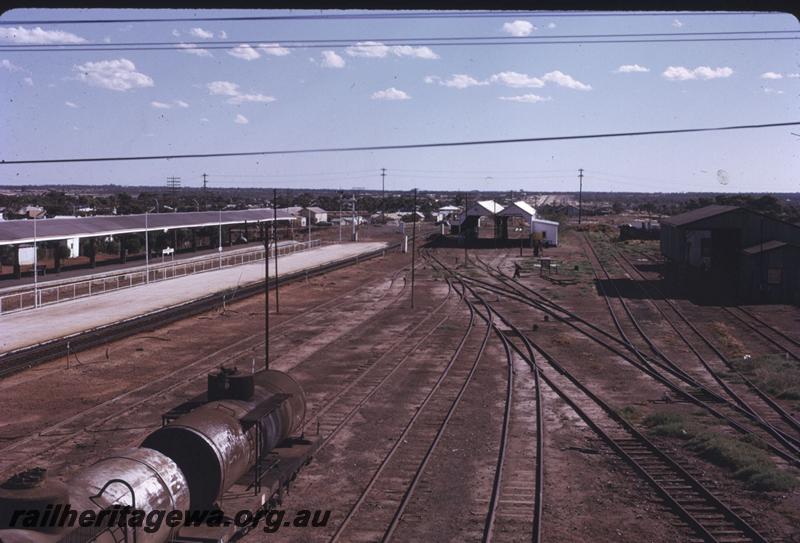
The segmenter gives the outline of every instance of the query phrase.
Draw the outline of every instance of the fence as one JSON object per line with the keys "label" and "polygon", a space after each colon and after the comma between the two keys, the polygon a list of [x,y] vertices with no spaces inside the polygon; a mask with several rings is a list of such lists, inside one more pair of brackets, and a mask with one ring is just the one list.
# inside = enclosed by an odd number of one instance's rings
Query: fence
{"label": "fence", "polygon": [[[223,253],[215,255],[183,261],[155,264],[144,270],[111,272],[83,280],[36,288],[30,288],[0,297],[0,315],[53,304],[144,284],[255,262],[264,259],[264,248],[227,254]],[[320,246],[322,241],[318,240],[277,246],[278,255],[285,255]],[[275,246],[269,246],[269,256],[274,258]]]}

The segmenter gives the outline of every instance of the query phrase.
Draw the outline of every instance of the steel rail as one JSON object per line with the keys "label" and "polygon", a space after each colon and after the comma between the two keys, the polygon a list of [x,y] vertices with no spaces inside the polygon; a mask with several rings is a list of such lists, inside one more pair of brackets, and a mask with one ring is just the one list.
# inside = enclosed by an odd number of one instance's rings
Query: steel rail
{"label": "steel rail", "polygon": [[339,541],[346,528],[350,525],[356,513],[360,508],[395,454],[398,450],[418,419],[424,411],[431,399],[440,388],[459,356],[475,323],[475,314],[471,307],[469,321],[462,336],[439,377],[416,410],[412,417],[405,426],[402,432],[385,456],[354,504],[350,508],[329,541],[333,543]]}
{"label": "steel rail", "polygon": [[[712,407],[709,403],[684,390],[648,365],[636,361],[606,342],[577,326],[571,319],[575,320],[607,336],[609,334],[573,313],[550,301],[549,305],[568,315],[569,319],[557,314],[550,308],[544,307],[535,300],[530,299],[526,300],[509,296],[517,301],[530,305],[556,318],[615,354],[633,366],[667,387],[678,395],[706,410],[718,419],[723,420],[738,432],[744,435],[754,434],[729,416]],[[780,430],[773,427],[746,410],[711,391],[700,383],[694,384],[690,382],[691,386],[696,386],[704,392],[717,399],[724,405],[734,410],[749,419],[774,437],[776,432],[784,435]],[[490,267],[479,259],[477,259],[486,269],[493,276],[507,284],[522,288],[541,298],[545,297],[523,284],[513,280],[498,272],[493,272]],[[800,457],[785,451],[765,441],[765,446],[773,453],[790,462],[796,466],[800,466]],[[471,277],[463,276],[464,281],[482,283],[482,287],[490,290],[496,286]],[[625,346],[625,342],[612,336],[609,338]],[[783,446],[787,446],[782,440],[776,438]],[[650,361],[657,365],[662,366],[657,361]],[[504,294],[508,295],[506,290],[501,289]],[[795,447],[788,445],[790,451]],[[785,438],[792,439],[790,435]]]}
{"label": "steel rail", "polygon": [[[434,439],[417,469],[411,483],[407,488],[390,524],[384,534],[383,541],[390,541],[394,535],[403,514],[442,436],[474,375],[488,343],[492,330],[492,326],[487,326],[486,333],[483,338],[474,362],[466,379],[462,385],[456,397],[451,404],[446,416],[438,430]],[[511,404],[511,394],[509,390],[506,399],[506,406]],[[507,437],[507,423],[504,418],[503,435]],[[452,285],[448,279],[448,283],[452,289]],[[462,301],[465,293],[462,292]],[[509,379],[512,377],[509,371]]]}
{"label": "steel rail", "polygon": [[[642,445],[647,452],[655,456],[692,485],[694,489],[716,508],[745,534],[754,541],[766,541],[763,537],[743,519],[723,503],[698,481],[667,455],[652,443],[614,410],[557,362],[555,358],[525,335],[509,320],[492,307],[492,310],[505,325],[510,327],[521,340],[540,353],[551,366],[606,412],[609,417],[620,426],[637,442]],[[702,535],[707,541],[717,541],[712,529],[707,528],[660,483],[648,471],[644,465],[625,450],[619,439],[615,439],[606,432],[594,421],[546,374],[542,373],[545,382],[576,411],[586,423],[624,459],[636,469],[657,490],[688,524]],[[525,357],[525,353],[512,342],[512,346],[521,356]],[[468,287],[478,299],[482,298],[472,288]],[[461,276],[457,272],[449,271],[456,276]],[[503,333],[494,325],[499,333]]]}
{"label": "steel rail", "polygon": [[[730,361],[685,315],[672,300],[667,299],[657,288],[656,293],[680,318],[715,354],[725,365],[727,369],[737,375],[756,395],[762,401],[796,431],[800,431],[800,423],[771,397],[735,368]],[[653,305],[678,334],[684,342],[700,360],[707,371],[725,390],[732,397],[745,409],[749,411],[764,423],[772,426],[786,439],[793,443],[796,452],[800,452],[800,440],[787,434],[764,419],[748,402],[732,389],[724,381],[699,353],[689,341],[678,329],[674,322],[653,301]],[[636,269],[623,254],[621,261],[617,250],[613,249],[615,258],[624,271],[623,261],[644,280],[644,275]],[[638,285],[647,296],[651,295],[644,286]],[[662,352],[661,357],[667,358]]]}

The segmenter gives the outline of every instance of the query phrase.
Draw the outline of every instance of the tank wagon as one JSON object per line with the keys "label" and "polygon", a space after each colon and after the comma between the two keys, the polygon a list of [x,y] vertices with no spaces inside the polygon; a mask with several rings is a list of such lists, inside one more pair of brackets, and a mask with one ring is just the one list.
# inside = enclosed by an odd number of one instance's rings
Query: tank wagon
{"label": "tank wagon", "polygon": [[[155,530],[126,527],[60,527],[55,517],[67,508],[79,512],[92,511],[97,515],[126,507],[143,511],[207,511],[217,509],[225,492],[252,473],[252,480],[246,486],[258,496],[264,474],[262,464],[266,455],[280,444],[287,442],[304,424],[306,404],[303,390],[291,377],[282,372],[266,370],[253,374],[243,374],[234,369],[222,369],[209,375],[207,392],[164,413],[162,427],[149,434],[139,447],[115,453],[79,471],[64,484],[46,477],[45,470],[36,468],[15,475],[0,486],[0,540],[4,543],[118,543],[125,541],[152,543],[180,540],[179,529],[163,523]],[[278,489],[295,476],[297,467],[309,461],[313,448],[302,438],[294,441],[305,447],[306,457],[292,463],[293,472],[280,481]],[[35,526],[25,526],[18,511],[37,511],[39,520]],[[270,506],[271,493],[256,500],[256,508]],[[232,528],[225,537],[214,536],[211,540],[223,542],[236,534]],[[18,516],[14,528],[10,528],[15,511]]]}

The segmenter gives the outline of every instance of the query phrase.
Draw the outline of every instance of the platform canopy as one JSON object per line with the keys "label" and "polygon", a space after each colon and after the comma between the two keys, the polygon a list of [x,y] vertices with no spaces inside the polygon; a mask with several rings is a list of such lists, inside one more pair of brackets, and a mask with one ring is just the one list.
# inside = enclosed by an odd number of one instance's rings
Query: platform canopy
{"label": "platform canopy", "polygon": [[527,202],[520,200],[506,207],[497,215],[502,216],[510,216],[523,217],[529,220],[535,218],[536,212],[534,208],[530,206]]}
{"label": "platform canopy", "polygon": [[276,216],[271,208],[258,209],[194,212],[166,213],[102,216],[32,220],[13,220],[0,222],[0,245],[14,245],[39,241],[51,241],[75,238],[87,238],[153,231],[265,222],[275,220],[297,220],[294,216],[279,210]]}

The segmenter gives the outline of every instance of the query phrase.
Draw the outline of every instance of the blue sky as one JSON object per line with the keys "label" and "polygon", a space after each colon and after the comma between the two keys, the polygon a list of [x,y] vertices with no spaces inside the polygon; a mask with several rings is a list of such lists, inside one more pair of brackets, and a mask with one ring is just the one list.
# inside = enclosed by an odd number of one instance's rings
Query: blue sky
{"label": "blue sky", "polygon": [[[570,17],[538,12],[529,16],[384,20],[319,20],[0,25],[0,45],[31,43],[234,42],[225,48],[152,51],[0,52],[0,158],[7,160],[133,155],[204,153],[512,138],[799,121],[800,59],[798,41],[764,41],[556,45],[400,46],[365,41],[420,37],[513,37],[586,34],[782,30],[800,30],[796,18],[785,14]],[[545,191],[576,191],[578,168],[585,168],[585,190],[650,191],[799,191],[799,128],[773,128],[753,131],[439,149],[109,163],[0,166],[0,184],[64,183],[165,185],[166,176],[180,176],[184,186],[200,186],[203,173],[208,173],[210,186],[380,188],[380,168],[387,168],[386,189],[473,189]],[[5,13],[0,21],[258,15],[288,12],[149,10],[16,10]],[[293,48],[281,42],[306,39],[346,40],[333,48]],[[719,170],[726,172],[727,184],[719,183]]]}

